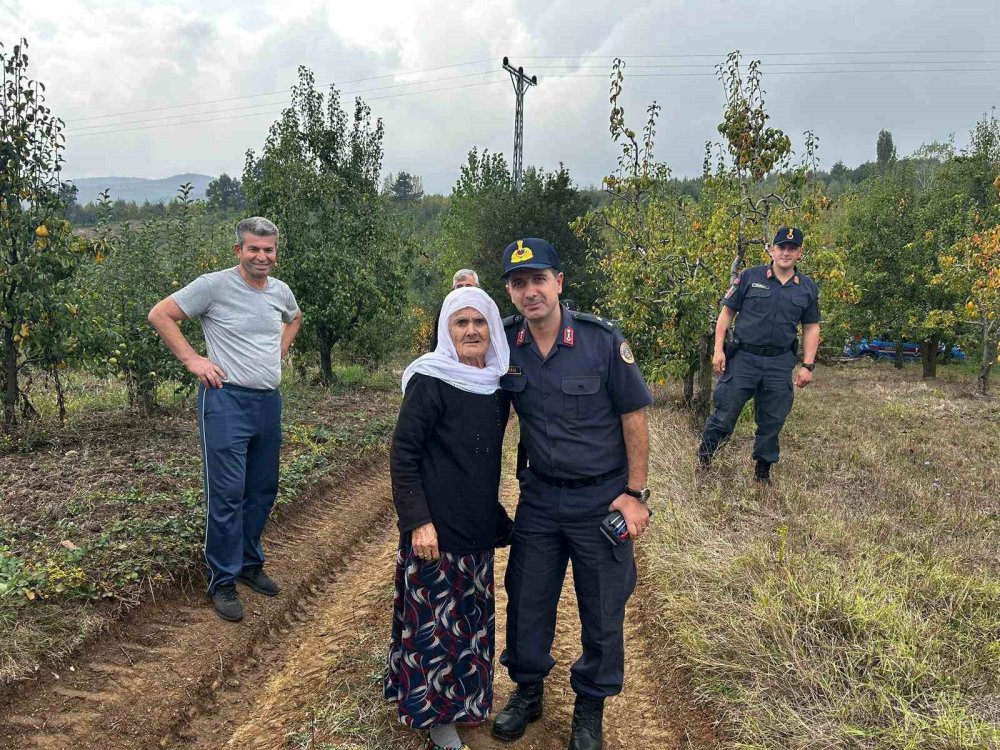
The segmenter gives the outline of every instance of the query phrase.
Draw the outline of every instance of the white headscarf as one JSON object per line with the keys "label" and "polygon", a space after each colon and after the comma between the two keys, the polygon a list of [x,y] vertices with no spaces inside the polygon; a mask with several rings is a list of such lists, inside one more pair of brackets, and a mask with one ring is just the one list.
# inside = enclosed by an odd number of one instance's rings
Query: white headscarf
{"label": "white headscarf", "polygon": [[[441,379],[450,385],[468,392],[487,395],[495,392],[499,387],[499,378],[507,373],[509,362],[509,349],[500,314],[496,304],[483,290],[475,287],[466,287],[453,290],[445,297],[438,322],[437,349],[414,360],[404,371],[402,379],[402,388],[404,392],[411,377],[418,373]],[[483,314],[488,323],[490,340],[485,360],[487,366],[479,368],[461,363],[449,331],[449,321],[452,314],[464,308],[472,308]]]}

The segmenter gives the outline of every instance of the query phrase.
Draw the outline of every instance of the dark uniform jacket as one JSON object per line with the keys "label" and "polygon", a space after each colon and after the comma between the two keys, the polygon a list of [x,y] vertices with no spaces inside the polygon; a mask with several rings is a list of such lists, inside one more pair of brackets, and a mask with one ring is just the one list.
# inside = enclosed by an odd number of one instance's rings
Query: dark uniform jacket
{"label": "dark uniform jacket", "polygon": [[783,285],[775,276],[770,263],[745,269],[725,294],[722,304],[739,313],[736,319],[734,336],[743,342],[757,346],[793,348],[796,341],[798,324],[819,323],[818,288],[812,279],[796,270],[792,278]]}
{"label": "dark uniform jacket", "polygon": [[524,317],[518,314],[504,320],[510,351],[510,369],[501,379],[501,387],[511,394],[521,425],[521,439],[533,471],[538,475],[570,480],[594,477],[627,468],[626,452],[620,416],[652,404],[653,399],[630,350],[620,331],[610,322],[600,317],[563,308],[560,334],[548,357],[543,360]]}

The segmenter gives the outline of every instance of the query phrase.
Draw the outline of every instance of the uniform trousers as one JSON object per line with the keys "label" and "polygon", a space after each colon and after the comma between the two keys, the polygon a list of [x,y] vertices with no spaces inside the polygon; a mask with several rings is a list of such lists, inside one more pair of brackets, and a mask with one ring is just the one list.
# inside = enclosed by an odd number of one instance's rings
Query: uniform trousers
{"label": "uniform trousers", "polygon": [[206,503],[207,510],[204,554],[210,575],[207,593],[212,594],[219,586],[233,585],[241,570],[263,565],[265,558],[261,543],[261,535],[277,495],[281,438],[281,399],[279,390],[253,390],[224,383],[222,389],[199,387],[198,398],[199,425],[203,455]]}
{"label": "uniform trousers", "polygon": [[626,487],[625,472],[591,487],[572,489],[552,486],[535,477],[529,469],[521,472],[521,494],[514,521],[514,532],[504,584],[508,598],[505,649],[500,658],[515,683],[529,683],[543,679],[556,663],[550,652],[555,633],[557,609],[568,563],[571,559],[582,630],[582,654],[571,668],[571,686],[577,694],[597,698],[615,695],[621,691],[624,677],[624,651],[623,628],[626,602],[635,588],[636,578],[632,539],[615,548],[600,531],[600,523],[609,512],[608,506]]}
{"label": "uniform trousers", "polygon": [[741,350],[727,360],[725,372],[719,377],[713,396],[714,408],[704,427],[699,455],[709,458],[713,456],[720,444],[732,434],[742,409],[749,399],[754,398],[754,416],[756,424],[753,459],[775,464],[779,459],[779,434],[793,403],[792,373],[796,359],[795,354],[790,351],[770,358]]}

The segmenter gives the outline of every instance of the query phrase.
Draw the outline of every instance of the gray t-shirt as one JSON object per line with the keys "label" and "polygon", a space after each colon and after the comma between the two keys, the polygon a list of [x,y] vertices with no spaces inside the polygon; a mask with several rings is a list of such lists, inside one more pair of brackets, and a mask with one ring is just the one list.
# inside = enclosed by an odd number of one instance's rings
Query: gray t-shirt
{"label": "gray t-shirt", "polygon": [[266,288],[258,289],[247,284],[236,266],[226,270],[202,275],[185,287],[171,295],[174,301],[189,318],[201,318],[209,358],[227,375],[225,382],[253,389],[273,389],[279,387],[281,376],[281,345],[282,323],[290,323],[297,317],[298,308],[294,295],[286,283],[270,277]]}

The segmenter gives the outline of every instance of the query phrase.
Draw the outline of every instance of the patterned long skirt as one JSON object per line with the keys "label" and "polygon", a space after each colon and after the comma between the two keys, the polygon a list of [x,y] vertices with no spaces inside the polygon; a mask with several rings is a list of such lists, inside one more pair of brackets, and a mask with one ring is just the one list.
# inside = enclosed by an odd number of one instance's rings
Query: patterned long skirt
{"label": "patterned long skirt", "polygon": [[476,725],[486,720],[492,707],[493,693],[492,683],[495,627],[494,550],[471,554],[442,553],[439,561],[423,561],[413,554],[409,533],[401,537],[396,567],[393,622],[384,692],[386,699],[396,702],[400,723],[415,729],[425,729],[438,724]]}

